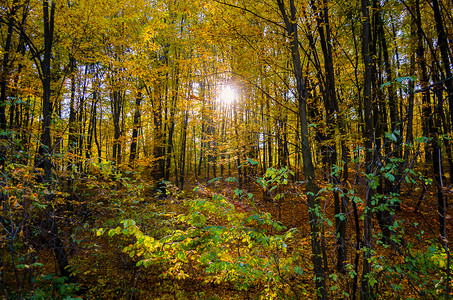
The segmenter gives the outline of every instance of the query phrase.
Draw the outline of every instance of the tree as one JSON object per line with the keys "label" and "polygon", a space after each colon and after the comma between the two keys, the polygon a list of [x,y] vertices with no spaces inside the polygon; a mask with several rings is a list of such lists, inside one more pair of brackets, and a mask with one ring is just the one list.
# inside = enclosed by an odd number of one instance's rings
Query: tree
{"label": "tree", "polygon": [[[365,154],[366,169],[365,174],[372,174],[374,166],[373,148],[374,132],[374,126],[372,120],[371,109],[372,64],[372,60],[370,52],[370,40],[371,34],[370,23],[369,6],[367,0],[361,0],[362,20],[362,55],[364,63],[364,82],[363,95],[365,119],[365,131],[364,135],[365,141],[365,146],[366,156]],[[370,184],[370,180],[368,178],[366,196],[366,210],[364,222],[364,231],[363,246],[367,248],[364,256],[361,283],[362,281],[362,299],[371,299],[373,292],[367,278],[371,268],[370,263],[372,244],[372,230],[373,208],[372,202],[374,191]]]}
{"label": "tree", "polygon": [[310,217],[313,259],[316,286],[319,299],[327,299],[327,294],[325,273],[322,256],[323,254],[320,233],[320,224],[319,217],[316,212],[317,208],[316,196],[318,191],[315,182],[315,176],[311,151],[309,146],[308,129],[308,122],[306,109],[307,93],[302,73],[302,69],[299,50],[299,45],[297,25],[296,10],[294,0],[290,0],[289,7],[289,16],[287,13],[287,8],[283,0],[277,0],[278,7],[283,18],[286,30],[289,40],[289,45],[291,52],[294,74],[296,82],[296,95],[299,106],[299,113],[301,136],[302,153],[304,168],[304,172],[307,188],[307,197]]}

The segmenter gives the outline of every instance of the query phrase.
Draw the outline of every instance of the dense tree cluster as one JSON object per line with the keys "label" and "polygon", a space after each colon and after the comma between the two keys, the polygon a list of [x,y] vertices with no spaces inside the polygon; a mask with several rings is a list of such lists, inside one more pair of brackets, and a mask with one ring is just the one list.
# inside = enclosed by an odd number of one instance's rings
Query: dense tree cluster
{"label": "dense tree cluster", "polygon": [[[420,186],[423,195],[413,209],[418,210],[428,188],[434,192],[436,200],[438,245],[448,257],[441,293],[448,299],[450,285],[447,210],[453,171],[453,156],[451,146],[453,119],[453,5],[451,1],[425,0],[352,1],[306,0],[242,0],[134,0],[72,1],[50,0],[3,0],[0,6],[1,83],[0,106],[0,182],[1,234],[0,287],[6,296],[33,293],[32,283],[38,263],[34,254],[44,244],[52,250],[61,276],[77,281],[70,268],[72,238],[67,239],[67,222],[91,205],[81,196],[94,175],[99,189],[100,182],[115,182],[107,189],[119,192],[132,177],[148,184],[141,192],[151,199],[171,193],[170,182],[181,190],[198,182],[206,183],[219,178],[234,177],[237,189],[257,192],[256,178],[278,185],[268,170],[289,170],[285,179],[302,186],[310,234],[312,271],[317,298],[326,299],[333,295],[331,274],[352,278],[348,295],[372,300],[376,294],[376,243],[404,248],[405,242],[394,242],[398,231],[394,216],[404,205],[403,192]],[[333,246],[326,246],[325,224],[330,217],[334,221]],[[334,207],[332,216],[321,209],[324,197],[330,197]],[[262,201],[278,201],[268,188]],[[326,248],[336,253],[332,262],[327,259]],[[417,286],[414,293],[423,296],[423,287]]]}

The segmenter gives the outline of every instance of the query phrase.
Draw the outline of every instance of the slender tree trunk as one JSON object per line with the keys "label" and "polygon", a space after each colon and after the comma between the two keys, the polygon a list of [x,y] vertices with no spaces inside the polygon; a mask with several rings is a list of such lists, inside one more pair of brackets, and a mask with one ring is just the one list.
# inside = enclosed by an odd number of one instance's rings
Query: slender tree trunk
{"label": "slender tree trunk", "polygon": [[141,91],[139,91],[136,97],[135,110],[133,122],[133,126],[132,139],[130,150],[129,165],[129,167],[133,168],[135,159],[136,158],[137,150],[138,130],[139,130],[141,114],[140,107],[142,99],[142,95]]}
{"label": "slender tree trunk", "polygon": [[[430,92],[427,88],[429,84],[429,80],[426,62],[425,57],[425,49],[423,43],[424,37],[423,31],[421,27],[421,18],[420,5],[419,0],[415,0],[415,21],[417,25],[417,40],[416,59],[418,64],[421,71],[421,86],[424,91],[422,100],[423,124],[423,132],[427,133],[431,132],[432,122],[430,117],[432,112]],[[430,166],[432,157],[432,152],[430,148],[429,143],[426,143],[424,148],[425,158],[425,164]]]}
{"label": "slender tree trunk", "polygon": [[181,142],[180,163],[180,172],[179,176],[180,190],[182,191],[184,187],[185,177],[185,168],[186,152],[187,136],[189,113],[187,109],[184,114],[183,125],[183,129],[181,138]]}
{"label": "slender tree trunk", "polygon": [[[372,101],[373,113],[375,128],[375,134],[376,140],[374,150],[376,162],[379,160],[381,164],[387,163],[380,155],[379,149],[384,148],[384,157],[399,157],[399,146],[401,143],[400,135],[397,135],[397,142],[393,142],[393,152],[392,149],[392,143],[387,141],[385,137],[385,132],[392,132],[397,129],[397,120],[398,116],[397,107],[395,101],[396,96],[394,90],[393,85],[389,86],[388,101],[386,101],[384,92],[380,87],[384,82],[384,74],[385,72],[387,81],[392,81],[392,72],[390,64],[388,60],[388,53],[384,30],[381,18],[380,6],[379,1],[373,0],[373,7],[372,11],[373,19],[373,30],[370,54],[377,58],[373,61],[372,80],[372,95],[377,95],[377,101]],[[385,197],[378,200],[383,202],[376,205],[380,209],[376,209],[377,220],[383,236],[382,240],[386,243],[390,243],[390,232],[389,227],[391,223],[391,218],[390,211],[386,208],[382,209],[382,207],[387,207],[386,199]],[[377,194],[389,194],[395,190],[393,183],[386,178],[383,179],[379,178],[379,185],[376,189]],[[398,171],[396,171],[394,176],[398,179]],[[388,121],[390,115],[390,125]]]}
{"label": "slender tree trunk", "polygon": [[[449,167],[449,174],[453,174],[453,168],[452,151],[451,144],[449,139],[443,139],[443,144],[444,142],[446,154]],[[439,109],[439,113],[442,121],[442,126],[443,132],[446,136],[447,135],[451,132],[448,120],[446,118],[443,106],[442,105]],[[452,182],[452,178],[450,176],[450,182]]]}
{"label": "slender tree trunk", "polygon": [[240,141],[239,133],[238,128],[239,125],[238,120],[238,115],[237,104],[238,103],[234,102],[233,111],[233,123],[236,140],[236,147],[235,151],[236,153],[236,164],[238,175],[238,187],[241,191],[243,187],[243,171],[241,165],[241,157],[242,149]]}
{"label": "slender tree trunk", "polygon": [[220,166],[220,176],[222,177],[224,176],[224,172],[225,166],[224,167],[226,157],[225,150],[226,149],[223,149],[227,139],[226,130],[226,117],[227,119],[226,112],[227,107],[223,107],[222,110],[222,122],[220,130],[221,141],[222,149],[220,153],[220,161],[221,159]]}
{"label": "slender tree trunk", "polygon": [[163,115],[162,98],[161,100],[162,94],[157,90],[153,105],[153,112],[154,132],[153,134],[154,138],[153,157],[155,162],[152,168],[152,176],[156,184],[156,190],[161,196],[165,196],[166,192],[165,184],[163,182],[165,174],[165,147],[164,143],[163,120]]}
{"label": "slender tree trunk", "polygon": [[205,138],[206,140],[205,125],[205,114],[206,106],[205,91],[206,87],[205,86],[205,82],[202,82],[200,88],[202,96],[202,104],[201,115],[202,113],[201,120],[202,124],[201,125],[201,139],[200,137],[201,142],[200,149],[200,153],[198,165],[198,176],[201,176],[201,172],[202,164],[204,157],[204,150],[206,143]]}
{"label": "slender tree trunk", "polygon": [[[97,125],[97,120],[95,117],[94,122],[95,120],[94,125],[93,131],[95,144],[96,144],[97,152],[98,163],[101,163],[101,159],[102,151],[101,144],[99,140],[97,131],[98,126]],[[95,105],[95,110],[94,110],[96,113],[96,108],[98,100],[96,98]],[[101,122],[102,118],[99,118],[99,125]],[[102,114],[102,109],[101,111],[101,116]],[[96,93],[95,95],[97,95]]]}
{"label": "slender tree trunk", "polygon": [[[436,195],[438,201],[437,206],[439,226],[439,232],[442,238],[446,238],[446,199],[443,190],[444,186],[443,177],[443,168],[442,163],[443,159],[442,155],[442,151],[439,138],[440,138],[442,106],[438,108],[440,109],[435,113],[432,124],[431,128],[430,137],[432,138],[431,142],[432,152],[432,163],[434,174],[437,191]],[[434,96],[437,101],[437,105],[440,106],[443,101],[442,90],[440,86],[435,86]],[[437,82],[439,81],[439,77],[437,75],[435,71],[434,73],[433,80]]]}
{"label": "slender tree trunk", "polygon": [[266,97],[267,120],[266,125],[267,123],[267,147],[268,163],[268,167],[271,168],[273,167],[273,161],[272,146],[273,142],[272,137],[272,128],[271,124],[270,107],[270,102],[269,97]]}
{"label": "slender tree trunk", "polygon": [[93,97],[90,110],[90,116],[88,134],[87,140],[86,157],[89,161],[92,157],[92,152],[93,140],[95,137],[96,117],[97,111],[96,104],[97,106],[96,91],[93,92]]}
{"label": "slender tree trunk", "polygon": [[192,126],[193,148],[193,154],[194,162],[193,160],[194,170],[195,180],[198,180],[197,164],[197,160],[196,139],[196,130],[195,125]]}
{"label": "slender tree trunk", "polygon": [[171,97],[170,116],[168,124],[166,150],[166,157],[165,176],[165,180],[170,181],[171,165],[171,160],[173,152],[173,140],[175,125],[175,114],[176,106],[178,101],[179,83],[179,70],[177,67],[175,71],[176,73],[175,88],[174,93]]}
{"label": "slender tree trunk", "polygon": [[[52,149],[51,128],[52,114],[51,91],[51,56],[54,33],[54,29],[55,1],[51,1],[43,0],[44,41],[44,51],[43,58],[41,62],[43,93],[43,126],[41,138],[41,145],[39,153],[39,166],[43,168],[44,172],[43,180],[50,190],[52,182],[52,168],[51,153]],[[50,236],[51,244],[55,254],[61,275],[69,278],[71,277],[67,266],[69,265],[67,255],[62,242],[59,236],[58,224],[56,223],[55,212],[52,204],[53,196],[49,193],[46,198],[47,202],[49,203],[46,215],[46,223],[48,232]]]}
{"label": "slender tree trunk", "polygon": [[[405,139],[405,143],[406,147],[404,149],[404,164],[407,165],[409,164],[409,158],[412,152],[412,147],[408,145],[413,145],[413,126],[414,108],[415,92],[414,94],[415,84],[414,80],[409,80],[409,89],[408,106],[406,111],[407,125],[406,135]],[[416,33],[417,30],[415,21],[412,18],[411,23],[411,36],[413,54],[417,48]],[[410,75],[414,76],[416,68],[416,56],[414,53],[410,58]]]}
{"label": "slender tree trunk", "polygon": [[44,32],[44,52],[43,59],[41,63],[42,73],[43,96],[42,103],[43,116],[40,153],[40,165],[44,170],[44,181],[50,183],[52,179],[52,175],[51,170],[52,166],[50,157],[52,148],[51,131],[52,112],[51,93],[51,55],[53,39],[54,19],[55,2],[51,0],[51,7],[49,7],[49,1],[43,0]]}
{"label": "slender tree trunk", "polygon": [[[442,60],[446,78],[445,84],[449,95],[453,94],[453,77],[451,69],[451,64],[453,64],[453,58],[450,62],[449,55],[449,48],[451,51],[451,47],[449,45],[446,34],[439,5],[438,0],[432,0],[432,8],[434,13],[434,17],[436,24],[436,29],[438,37],[438,46],[441,53]],[[450,110],[450,121],[453,125],[453,95],[448,98]]]}
{"label": "slender tree trunk", "polygon": [[[2,67],[0,77],[1,75],[0,92],[0,130],[6,130],[7,126],[6,113],[6,107],[7,101],[6,95],[10,74],[9,66],[10,62],[9,57],[11,48],[13,31],[14,22],[14,18],[17,10],[17,0],[14,0],[11,9],[10,13],[7,18],[8,22],[7,24],[8,28],[7,30],[6,37],[5,45],[3,49],[4,54],[3,55]],[[0,153],[0,160],[3,161],[3,155],[4,154]]]}
{"label": "slender tree trunk", "polygon": [[[74,57],[70,57],[69,61],[69,66],[71,74],[70,77],[71,82],[70,95],[69,115],[68,128],[69,126],[68,133],[68,151],[71,155],[69,156],[68,165],[68,170],[72,170],[74,165],[76,161],[77,137],[77,126],[76,119],[77,119],[75,106],[76,90],[76,75],[75,77],[76,61]],[[70,188],[72,184],[72,180],[70,176],[68,179],[68,188]]]}
{"label": "slender tree trunk", "polygon": [[[326,76],[325,85],[325,104],[327,120],[327,137],[328,143],[327,147],[328,167],[329,180],[336,185],[340,183],[339,174],[331,176],[333,164],[337,164],[338,156],[337,147],[333,138],[335,134],[335,127],[337,127],[340,134],[344,133],[340,112],[336,95],[335,77],[332,50],[332,42],[330,34],[330,28],[327,4],[326,0],[318,1],[320,7],[317,19],[318,27],[320,38],[321,46],[324,58],[324,68]],[[337,242],[337,270],[340,272],[345,272],[347,259],[346,244],[346,218],[340,216],[345,213],[347,208],[347,201],[345,196],[340,200],[338,189],[335,189],[334,194],[335,218]],[[347,177],[347,162],[344,160],[346,174]],[[342,150],[346,152],[346,148],[344,146],[344,142],[342,142]],[[318,9],[313,4],[315,11]]]}
{"label": "slender tree trunk", "polygon": [[115,89],[111,94],[112,112],[113,121],[114,129],[113,146],[113,150],[112,157],[116,167],[118,167],[121,163],[121,148],[122,142],[121,140],[122,136],[121,119],[124,101],[123,96],[124,96],[122,91],[116,90],[116,86]]}
{"label": "slender tree trunk", "polygon": [[[78,132],[76,152],[80,158],[84,156],[83,149],[85,149],[86,138],[86,131],[87,133],[86,125],[88,124],[87,111],[87,104],[85,100],[86,95],[87,83],[87,79],[88,69],[89,68],[85,67],[84,76],[84,81],[82,90],[81,94],[79,98],[78,117],[78,127],[77,125]],[[78,159],[77,163],[79,170],[83,170],[83,159]]]}
{"label": "slender tree trunk", "polygon": [[[29,107],[21,101],[17,101],[21,95],[19,87],[20,83],[20,77],[24,64],[20,59],[17,68],[15,71],[10,93],[12,97],[13,101],[10,102],[9,128],[16,131],[17,137],[23,141],[22,145],[26,145],[26,140],[31,136],[26,131],[18,130],[27,127],[29,119]],[[17,11],[22,7],[22,17],[20,25],[20,29],[22,33],[25,32],[27,18],[29,11],[29,1],[27,0],[18,5],[16,0],[12,2],[12,10],[10,16],[15,16]],[[8,41],[9,37],[9,31],[8,34],[6,44],[7,46],[5,50],[4,59],[3,63],[4,67],[0,74],[0,78],[2,78],[2,84],[12,79],[5,79],[3,76],[9,77],[9,70],[8,62],[14,62],[15,59],[11,60],[9,57],[9,53],[12,46],[10,41]],[[26,52],[26,43],[24,34],[19,34],[18,46],[15,52],[23,57],[25,57]],[[6,95],[7,91],[7,82],[6,85],[1,85],[2,91],[0,98],[0,111],[4,108],[6,109],[7,101]],[[2,164],[3,150],[0,148],[0,167]],[[19,27],[17,23],[14,27]],[[11,24],[9,21],[8,29]],[[2,135],[1,139],[6,137]],[[24,156],[20,158],[25,158]]]}
{"label": "slender tree trunk", "polygon": [[290,38],[290,45],[294,74],[296,82],[296,88],[299,111],[299,115],[301,130],[301,141],[303,161],[308,203],[312,246],[312,257],[314,268],[316,289],[318,299],[327,299],[326,279],[322,245],[321,229],[322,225],[316,211],[318,205],[316,197],[318,189],[315,183],[315,174],[312,159],[312,155],[309,143],[308,121],[306,108],[307,104],[307,92],[303,76],[299,50],[298,27],[294,0],[290,0],[290,17],[287,13],[287,9],[283,0],[276,0],[281,14],[282,15],[287,33]]}
{"label": "slender tree trunk", "polygon": [[[362,55],[364,62],[364,86],[363,95],[365,127],[365,149],[366,153],[365,157],[366,171],[365,169],[366,174],[372,174],[374,165],[373,160],[373,152],[374,129],[372,115],[371,95],[372,79],[372,59],[370,53],[370,40],[371,34],[370,17],[368,9],[369,4],[367,0],[361,0],[362,20]],[[373,296],[373,291],[371,286],[368,281],[368,277],[371,270],[371,261],[370,263],[372,246],[372,228],[373,206],[372,202],[374,191],[370,186],[369,178],[367,181],[365,205],[364,228],[363,246],[366,248],[364,254],[361,283],[362,290],[361,299],[371,299]]]}

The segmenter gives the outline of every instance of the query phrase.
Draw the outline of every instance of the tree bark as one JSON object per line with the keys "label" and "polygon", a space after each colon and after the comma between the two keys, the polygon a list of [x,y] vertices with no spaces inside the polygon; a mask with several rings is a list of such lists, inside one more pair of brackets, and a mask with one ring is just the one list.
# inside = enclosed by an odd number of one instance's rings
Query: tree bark
{"label": "tree bark", "polygon": [[316,197],[318,190],[315,181],[315,174],[312,159],[312,155],[309,143],[308,121],[306,108],[307,104],[307,92],[303,76],[299,50],[298,29],[295,4],[294,0],[290,0],[290,16],[288,16],[287,9],[284,0],[276,0],[285,24],[286,31],[290,40],[289,43],[291,54],[294,74],[296,82],[296,95],[298,103],[301,134],[301,141],[305,180],[306,186],[308,203],[312,246],[312,259],[314,267],[315,279],[318,299],[327,299],[326,278],[323,262],[323,254],[321,236],[321,225],[316,209],[318,205]]}
{"label": "tree bark", "polygon": [[[328,4],[326,0],[318,0],[318,4],[320,8],[317,17],[318,30],[320,37],[321,48],[324,56],[325,88],[325,97],[324,104],[326,109],[327,137],[327,154],[329,179],[333,184],[338,185],[340,181],[339,175],[331,175],[333,165],[338,163],[338,156],[337,147],[333,138],[335,134],[335,126],[341,135],[344,133],[343,124],[337,99],[336,92],[335,77],[332,50],[332,42],[330,32],[329,16],[327,6]],[[337,241],[337,270],[340,272],[346,272],[346,266],[347,256],[346,247],[346,217],[340,218],[341,214],[345,214],[347,209],[347,201],[345,196],[340,199],[338,189],[334,189],[335,222]],[[344,167],[347,175],[347,160],[344,158]],[[346,152],[346,148],[342,140],[341,147],[343,152]],[[312,5],[315,11],[318,10],[316,6]]]}
{"label": "tree bark", "polygon": [[180,190],[182,191],[184,187],[185,177],[185,168],[186,154],[187,134],[187,133],[189,114],[188,110],[186,110],[184,114],[183,125],[183,129],[181,139],[180,161],[180,172],[179,176]]}
{"label": "tree bark", "polygon": [[[41,140],[41,145],[39,153],[39,166],[43,168],[44,172],[43,182],[51,189],[52,179],[52,164],[51,159],[52,151],[51,128],[52,114],[51,91],[51,57],[54,38],[54,20],[56,3],[53,1],[43,0],[44,49],[43,58],[41,62],[43,93],[42,105],[43,113],[43,120]],[[61,275],[71,279],[70,271],[66,268],[69,266],[67,255],[59,234],[58,224],[56,223],[55,212],[52,204],[53,196],[50,194],[45,197],[48,203],[46,215],[46,219],[47,231],[50,236],[51,245],[54,251],[59,269]]]}
{"label": "tree bark", "polygon": [[152,177],[156,185],[155,190],[161,197],[166,195],[166,187],[164,182],[165,170],[165,149],[164,140],[163,123],[163,119],[162,92],[158,86],[160,83],[158,81],[154,95],[148,92],[148,96],[152,97],[153,117],[154,128],[153,133],[154,142],[153,149],[153,159],[155,160],[154,164],[151,169]]}
{"label": "tree bark", "polygon": [[[6,37],[5,45],[3,49],[4,52],[3,57],[1,73],[0,96],[0,130],[6,130],[7,126],[6,113],[7,98],[6,97],[7,85],[9,81],[9,65],[10,61],[9,58],[11,47],[14,22],[14,17],[16,13],[17,9],[17,0],[13,1],[10,14],[8,16],[8,27]],[[3,153],[0,153],[0,160],[3,161]]]}
{"label": "tree bark", "polygon": [[124,97],[123,92],[114,87],[115,90],[111,93],[111,99],[112,113],[114,129],[113,145],[113,149],[112,158],[114,162],[117,168],[121,163],[121,150],[122,140],[121,142],[122,132],[121,119],[124,102]]}
{"label": "tree bark", "polygon": [[438,37],[438,46],[441,53],[442,60],[446,78],[441,79],[446,79],[445,84],[447,88],[448,94],[451,96],[448,98],[450,110],[450,121],[453,125],[453,95],[453,82],[452,73],[450,65],[453,61],[453,59],[450,63],[449,56],[449,46],[441,14],[439,5],[438,0],[432,0],[432,8],[434,13],[434,17],[436,24],[436,29]]}
{"label": "tree bark", "polygon": [[[370,40],[371,34],[370,17],[368,9],[369,4],[367,0],[361,0],[362,22],[362,56],[364,63],[364,80],[363,95],[365,126],[365,146],[366,156],[365,154],[366,174],[373,174],[373,153],[374,127],[372,117],[371,93],[372,81],[372,58],[370,54]],[[368,275],[371,270],[371,262],[370,264],[372,245],[372,222],[373,210],[372,199],[375,191],[370,186],[370,178],[367,181],[365,205],[364,232],[363,245],[366,249],[364,256],[361,281],[362,292],[360,297],[363,299],[371,299],[373,296],[373,291],[371,286],[368,282]]]}
{"label": "tree bark", "polygon": [[134,117],[133,121],[133,125],[132,140],[130,149],[129,166],[129,167],[133,168],[135,159],[136,158],[137,148],[138,131],[140,124],[141,113],[140,108],[141,103],[142,99],[142,94],[140,90],[136,96],[135,109]]}

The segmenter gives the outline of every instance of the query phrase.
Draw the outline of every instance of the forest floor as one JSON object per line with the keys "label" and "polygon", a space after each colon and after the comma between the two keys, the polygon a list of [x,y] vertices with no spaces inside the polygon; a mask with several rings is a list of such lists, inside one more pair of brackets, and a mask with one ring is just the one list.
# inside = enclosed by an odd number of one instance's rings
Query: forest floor
{"label": "forest floor", "polygon": [[[81,298],[94,299],[266,299],[257,295],[263,295],[268,283],[257,281],[249,285],[247,289],[238,288],[237,284],[228,281],[216,282],[202,269],[195,267],[187,272],[190,276],[186,278],[166,276],[168,265],[161,262],[148,267],[137,267],[137,257],[131,258],[122,248],[135,242],[132,236],[96,236],[94,229],[101,228],[114,228],[118,226],[121,219],[134,219],[142,230],[152,231],[165,225],[161,221],[188,212],[183,204],[184,200],[210,197],[214,194],[220,194],[233,204],[237,212],[251,214],[256,210],[270,213],[274,219],[281,222],[287,229],[298,228],[285,255],[297,255],[297,262],[304,272],[296,278],[288,277],[280,290],[290,298],[296,299],[302,295],[304,299],[314,298],[314,285],[312,273],[309,220],[306,203],[301,186],[294,185],[285,187],[280,190],[284,195],[280,203],[265,201],[263,190],[256,185],[248,186],[248,191],[254,194],[253,203],[239,200],[235,197],[236,189],[235,184],[220,181],[209,185],[198,185],[198,191],[194,191],[195,185],[187,186],[183,194],[179,191],[165,198],[156,199],[145,193],[141,195],[141,200],[137,201],[131,192],[131,186],[120,186],[116,183],[109,183],[102,187],[85,189],[85,200],[80,211],[89,212],[84,215],[78,214],[72,222],[62,223],[61,232],[67,232],[64,238],[69,255],[73,274],[81,289],[77,293]],[[393,220],[399,220],[405,231],[397,230],[403,237],[401,244],[388,246],[376,242],[375,257],[382,258],[382,264],[396,265],[405,261],[408,256],[415,257],[418,252],[423,253],[432,244],[440,240],[436,193],[433,186],[428,186],[426,191],[412,187],[403,188],[401,198],[401,209],[393,216]],[[342,298],[353,293],[353,281],[350,269],[349,274],[329,277],[330,294],[332,298]],[[336,252],[335,231],[334,224],[325,224],[324,230],[326,251],[327,276],[339,273],[335,271]],[[355,250],[357,241],[351,202],[348,215],[347,238],[348,263],[352,264],[357,253],[362,261],[363,255]],[[52,250],[46,248],[38,248],[38,261],[44,265],[36,270],[36,275],[57,273]],[[417,298],[421,297],[420,288],[413,287],[410,275],[399,277],[399,282],[391,282],[402,286],[400,296]],[[334,221],[334,204],[332,195],[328,193],[321,199],[320,205],[326,217]],[[382,279],[378,277],[376,288],[380,290],[381,297],[395,296],[383,271]],[[451,234],[453,225],[450,220],[451,206],[447,213],[447,233]],[[156,219],[147,216],[152,212],[160,215],[164,219]],[[361,216],[365,205],[358,202],[358,212]],[[271,294],[275,299],[282,298],[282,292]],[[358,196],[364,197],[364,189],[358,189]],[[357,277],[360,287],[360,274],[361,266],[359,264]],[[445,198],[450,198],[451,191],[446,189]],[[360,221],[360,234],[363,235],[363,221]],[[379,232],[379,226],[374,222],[374,231]],[[433,275],[433,281],[436,274],[425,274],[428,280]],[[116,190],[116,194],[112,195],[109,189]],[[49,285],[56,283],[49,281]]]}

